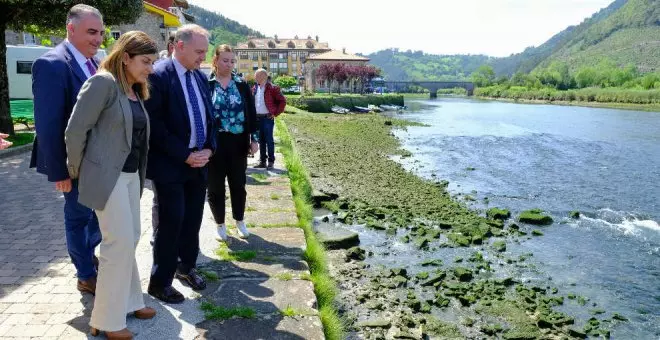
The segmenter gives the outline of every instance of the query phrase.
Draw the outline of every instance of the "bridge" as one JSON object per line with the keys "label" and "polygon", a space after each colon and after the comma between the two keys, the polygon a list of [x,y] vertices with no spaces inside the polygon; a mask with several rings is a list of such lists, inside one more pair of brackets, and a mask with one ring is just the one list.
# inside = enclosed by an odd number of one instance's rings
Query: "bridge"
{"label": "bridge", "polygon": [[472,96],[474,91],[474,85],[472,82],[454,81],[384,81],[382,86],[386,86],[389,90],[399,92],[405,91],[407,89],[412,85],[420,86],[430,91],[430,98],[437,98],[437,92],[439,89],[460,88],[464,88],[467,92],[467,96]]}

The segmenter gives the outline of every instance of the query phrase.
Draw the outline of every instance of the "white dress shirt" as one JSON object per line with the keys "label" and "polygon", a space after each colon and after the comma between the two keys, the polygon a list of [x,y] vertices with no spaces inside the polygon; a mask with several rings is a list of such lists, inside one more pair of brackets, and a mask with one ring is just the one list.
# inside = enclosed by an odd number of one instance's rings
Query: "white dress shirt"
{"label": "white dress shirt", "polygon": [[261,86],[257,84],[257,91],[255,97],[255,101],[256,113],[260,115],[264,115],[269,114],[269,112],[265,104],[264,96],[265,90],[265,84]]}
{"label": "white dress shirt", "polygon": [[[86,63],[89,59],[84,56],[74,45],[67,40],[65,40],[65,43],[67,47],[72,53],[75,59],[86,76],[87,78],[91,77],[91,75],[87,66]],[[98,67],[94,61],[92,61],[93,64],[96,69]]]}
{"label": "white dress shirt", "polygon": [[[191,132],[189,148],[192,148],[196,146],[196,131],[192,105],[191,106],[186,83],[186,79],[185,74],[188,70],[184,66],[180,64],[177,59],[172,56],[173,63],[180,81],[185,98],[188,114]],[[208,136],[207,132],[206,111],[205,105],[194,74],[191,74],[191,80],[197,99],[203,123],[205,136]]]}

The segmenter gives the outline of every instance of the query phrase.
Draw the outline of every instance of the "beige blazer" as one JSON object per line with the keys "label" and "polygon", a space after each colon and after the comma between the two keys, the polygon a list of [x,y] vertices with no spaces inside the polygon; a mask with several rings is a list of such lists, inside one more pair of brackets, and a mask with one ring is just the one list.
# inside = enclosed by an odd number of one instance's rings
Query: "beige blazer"
{"label": "beige blazer", "polygon": [[[70,177],[74,179],[79,178],[78,187],[79,193],[78,202],[92,209],[103,210],[109,197],[112,192],[131,149],[133,126],[133,117],[128,97],[123,92],[112,74],[105,72],[99,72],[84,83],[78,95],[78,99],[67,125],[65,132],[65,140],[67,155],[67,165]],[[140,187],[141,193],[144,186],[148,149],[141,153],[139,164]],[[150,131],[149,117],[140,98],[141,104],[147,118],[147,140],[144,147],[148,148]]]}

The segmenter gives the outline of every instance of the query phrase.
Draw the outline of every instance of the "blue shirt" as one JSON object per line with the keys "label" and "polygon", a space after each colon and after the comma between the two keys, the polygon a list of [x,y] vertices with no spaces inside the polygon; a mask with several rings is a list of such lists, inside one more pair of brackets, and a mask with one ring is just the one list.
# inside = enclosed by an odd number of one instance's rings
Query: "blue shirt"
{"label": "blue shirt", "polygon": [[[218,81],[215,81],[212,97],[212,115],[216,122],[220,132],[228,132],[234,134],[242,134],[245,130],[245,116],[244,107],[245,103],[237,87],[237,82],[243,82],[239,78],[233,77],[229,82],[226,89],[222,87]],[[252,134],[252,140],[257,141],[256,134]]]}

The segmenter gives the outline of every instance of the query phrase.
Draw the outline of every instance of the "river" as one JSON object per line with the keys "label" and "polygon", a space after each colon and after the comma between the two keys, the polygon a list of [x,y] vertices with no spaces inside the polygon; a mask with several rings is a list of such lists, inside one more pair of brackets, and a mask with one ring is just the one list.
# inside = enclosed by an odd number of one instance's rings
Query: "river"
{"label": "river", "polygon": [[[528,282],[542,282],[558,288],[563,293],[574,293],[588,298],[588,306],[568,303],[558,308],[583,320],[590,318],[589,309],[600,308],[626,316],[631,321],[617,324],[611,330],[613,339],[658,339],[660,335],[660,189],[660,113],[566,106],[521,104],[454,98],[441,98],[437,100],[413,100],[406,103],[411,109],[395,116],[428,125],[395,132],[412,156],[398,160],[408,169],[425,178],[449,180],[449,191],[461,200],[468,194],[475,199],[465,202],[475,209],[498,207],[510,209],[514,216],[525,209],[540,208],[554,217],[554,225],[539,228],[545,236],[520,239],[520,243],[509,242],[507,253],[514,254],[533,253],[534,269],[512,269],[513,274]],[[365,245],[382,242],[381,237],[361,229],[361,238]],[[579,210],[583,216],[578,221],[567,217],[572,210]],[[423,257],[429,256],[399,244],[410,252],[408,256]],[[455,256],[444,250],[444,257]],[[400,260],[389,259],[393,266]],[[388,258],[381,258],[378,262],[388,262]]]}

